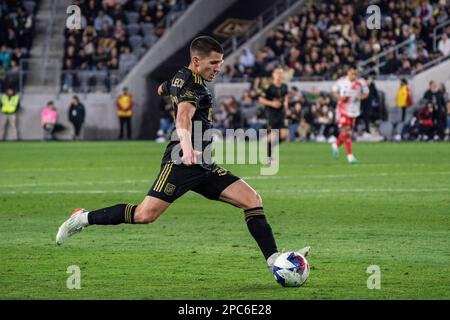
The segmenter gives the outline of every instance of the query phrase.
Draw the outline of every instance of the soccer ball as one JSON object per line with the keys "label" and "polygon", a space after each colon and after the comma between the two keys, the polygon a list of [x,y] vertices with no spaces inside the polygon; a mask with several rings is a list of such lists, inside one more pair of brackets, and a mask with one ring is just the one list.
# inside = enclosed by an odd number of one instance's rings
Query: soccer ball
{"label": "soccer ball", "polygon": [[281,254],[275,261],[272,272],[275,278],[278,283],[285,287],[298,287],[305,283],[309,275],[310,270],[308,260],[300,254],[296,252],[287,252]]}

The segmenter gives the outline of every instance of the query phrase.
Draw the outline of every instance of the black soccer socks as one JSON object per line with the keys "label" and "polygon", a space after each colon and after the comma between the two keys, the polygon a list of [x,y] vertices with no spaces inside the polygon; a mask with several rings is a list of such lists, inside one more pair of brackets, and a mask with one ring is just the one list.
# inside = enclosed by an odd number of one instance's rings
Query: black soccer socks
{"label": "black soccer socks", "polygon": [[272,230],[265,217],[263,207],[258,207],[250,209],[244,210],[245,219],[249,230],[251,234],[256,241],[262,252],[266,260],[273,254],[276,252],[278,252],[275,240],[273,235]]}
{"label": "black soccer socks", "polygon": [[127,223],[131,224],[134,223],[134,215],[137,205],[125,204],[120,204],[113,206],[89,212],[88,215],[88,221],[90,225],[96,224],[99,225],[115,225],[123,223]]}

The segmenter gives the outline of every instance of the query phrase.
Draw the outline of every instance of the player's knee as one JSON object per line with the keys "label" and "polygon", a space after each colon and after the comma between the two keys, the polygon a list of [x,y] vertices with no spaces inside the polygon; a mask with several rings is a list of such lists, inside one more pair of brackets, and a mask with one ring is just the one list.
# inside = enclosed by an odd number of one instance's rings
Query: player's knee
{"label": "player's knee", "polygon": [[136,223],[147,224],[155,222],[161,214],[161,212],[155,208],[150,207],[138,206],[135,213],[134,222]]}
{"label": "player's knee", "polygon": [[249,198],[243,209],[250,209],[258,207],[262,207],[263,205],[261,196],[255,191],[254,191],[252,195]]}

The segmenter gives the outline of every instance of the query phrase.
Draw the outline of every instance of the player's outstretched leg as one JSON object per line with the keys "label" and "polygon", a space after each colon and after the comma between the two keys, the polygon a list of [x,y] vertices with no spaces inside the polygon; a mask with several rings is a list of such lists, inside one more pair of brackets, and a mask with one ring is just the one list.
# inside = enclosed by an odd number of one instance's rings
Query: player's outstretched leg
{"label": "player's outstretched leg", "polygon": [[[249,231],[257,243],[267,262],[269,269],[272,270],[273,264],[277,256],[280,254],[277,248],[276,242],[272,232],[272,230],[265,216],[261,196],[243,180],[238,180],[226,188],[221,194],[219,200],[229,203],[244,210],[244,215]],[[306,247],[303,251],[307,256],[310,252],[310,248]]]}
{"label": "player's outstretched leg", "polygon": [[133,224],[145,224],[154,222],[167,208],[171,204],[167,202],[153,197],[147,196],[140,205],[124,204],[118,204],[113,206],[92,211],[88,211],[84,209],[76,209],[71,215],[60,227],[56,236],[56,243],[59,245],[63,244],[68,238],[75,234],[80,232],[85,228],[91,225],[115,225],[124,223]]}

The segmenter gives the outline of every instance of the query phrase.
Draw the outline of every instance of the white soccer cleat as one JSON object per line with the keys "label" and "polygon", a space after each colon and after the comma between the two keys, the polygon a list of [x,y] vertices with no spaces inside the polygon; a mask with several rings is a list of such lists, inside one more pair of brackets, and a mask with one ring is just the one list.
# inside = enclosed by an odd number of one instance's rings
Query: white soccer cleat
{"label": "white soccer cleat", "polygon": [[88,211],[82,208],[78,208],[73,211],[71,215],[60,227],[56,236],[56,244],[60,245],[64,243],[67,239],[73,235],[82,231],[87,225],[88,227],[87,216]]}
{"label": "white soccer cleat", "polygon": [[[283,252],[277,252],[273,254],[267,259],[267,264],[270,272],[272,273],[274,264],[276,260]],[[309,246],[307,246],[303,248],[296,251],[294,251],[300,254],[304,257],[310,256],[311,252],[311,247]]]}
{"label": "white soccer cleat", "polygon": [[308,256],[310,256],[311,252],[311,247],[309,246],[307,246],[297,251],[296,252],[300,253],[302,256],[306,258]]}
{"label": "white soccer cleat", "polygon": [[349,154],[347,157],[348,163],[352,164],[356,164],[357,163],[357,159],[355,158],[353,154]]}
{"label": "white soccer cleat", "polygon": [[339,149],[336,143],[334,142],[331,144],[332,148],[332,154],[333,158],[337,160],[339,157]]}

